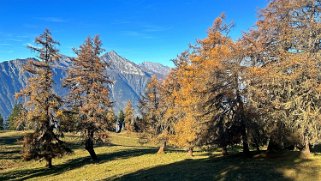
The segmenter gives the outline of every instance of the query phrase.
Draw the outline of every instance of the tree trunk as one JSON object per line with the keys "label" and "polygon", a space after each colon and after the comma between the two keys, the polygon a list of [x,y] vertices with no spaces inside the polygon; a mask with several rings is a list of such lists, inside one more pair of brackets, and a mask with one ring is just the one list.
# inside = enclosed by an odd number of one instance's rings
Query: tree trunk
{"label": "tree trunk", "polygon": [[93,161],[96,161],[97,160],[97,156],[94,150],[93,145],[93,134],[90,134],[85,143],[85,148],[89,153]]}
{"label": "tree trunk", "polygon": [[46,167],[48,168],[52,168],[53,167],[52,164],[52,158],[45,158],[45,159],[47,162]]}
{"label": "tree trunk", "polygon": [[250,151],[249,152],[249,147],[248,142],[247,135],[245,127],[241,128],[243,129],[242,137],[243,147],[243,152],[245,155],[249,155]]}
{"label": "tree trunk", "polygon": [[307,137],[305,137],[304,146],[304,147],[301,152],[302,155],[305,156],[309,156],[311,154],[309,145],[309,141]]}
{"label": "tree trunk", "polygon": [[132,119],[130,124],[131,130],[132,132],[136,132],[135,127],[135,119]]}
{"label": "tree trunk", "polygon": [[224,156],[228,155],[227,146],[223,146],[222,149],[222,153]]}
{"label": "tree trunk", "polygon": [[124,120],[122,123],[122,129],[125,130],[126,130],[126,125]]}
{"label": "tree trunk", "polygon": [[256,145],[256,148],[257,152],[260,152],[260,147],[257,143]]}
{"label": "tree trunk", "polygon": [[190,147],[188,150],[187,155],[193,157],[193,147]]}
{"label": "tree trunk", "polygon": [[163,141],[163,142],[158,151],[157,154],[164,154],[165,153],[166,145],[166,141]]}
{"label": "tree trunk", "polygon": [[[245,155],[249,155],[250,152],[249,151],[248,138],[246,128],[246,117],[244,113],[244,104],[242,98],[240,94],[240,91],[237,89],[236,93],[238,105],[238,109],[237,114],[240,114],[237,116],[240,121],[241,121],[241,131],[243,146],[243,152]],[[236,78],[236,82],[238,82],[238,75]]]}
{"label": "tree trunk", "polygon": [[276,142],[271,138],[270,139],[268,143],[267,151],[270,153],[274,153],[279,152],[283,150],[283,148],[280,144]]}

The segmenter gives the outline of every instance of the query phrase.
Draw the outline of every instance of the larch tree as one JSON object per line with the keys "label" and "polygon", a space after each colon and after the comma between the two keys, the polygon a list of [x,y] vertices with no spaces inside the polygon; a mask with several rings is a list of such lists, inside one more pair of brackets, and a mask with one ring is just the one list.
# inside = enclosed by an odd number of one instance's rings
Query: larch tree
{"label": "larch tree", "polygon": [[26,118],[25,120],[26,114],[26,110],[24,109],[22,104],[16,104],[13,109],[11,113],[8,118],[7,123],[8,121],[8,129],[13,130],[22,130],[26,128],[30,127],[30,125],[27,125]]}
{"label": "larch tree", "polygon": [[75,50],[77,57],[72,60],[72,64],[68,71],[68,74],[64,81],[64,86],[70,88],[70,93],[68,97],[68,101],[67,106],[76,113],[78,118],[76,123],[77,129],[75,130],[82,132],[84,135],[84,140],[85,148],[89,153],[93,161],[97,161],[97,156],[94,150],[94,145],[95,141],[106,138],[106,131],[108,127],[106,123],[106,113],[112,105],[111,101],[109,99],[109,92],[108,85],[112,84],[112,81],[106,73],[106,68],[108,64],[100,59],[100,54],[104,51],[101,47],[102,43],[98,35],[92,40],[89,36],[84,43],[78,50]]}
{"label": "larch tree", "polygon": [[111,131],[115,129],[114,124],[115,124],[117,120],[115,119],[117,119],[115,114],[112,108],[110,109],[106,112],[106,123],[109,131]]}
{"label": "larch tree", "polygon": [[[252,68],[251,72],[257,75],[257,80],[250,83],[250,87],[254,95],[250,101],[258,107],[264,107],[274,126],[276,128],[274,132],[270,132],[271,139],[282,148],[286,147],[286,144],[296,144],[307,156],[310,152],[309,145],[316,143],[320,137],[319,133],[320,131],[320,74],[320,58],[321,22],[319,16],[321,12],[321,2],[317,0],[272,0],[266,9],[261,10],[261,19],[257,24],[257,29],[246,37],[247,41],[256,38],[257,42],[251,41],[253,50],[249,54],[255,62],[261,62],[259,66]],[[257,99],[257,95],[261,95],[262,99]],[[288,136],[285,139],[284,135]]]}
{"label": "larch tree", "polygon": [[156,130],[154,126],[155,126],[159,119],[159,101],[160,97],[159,82],[156,76],[157,75],[153,75],[150,80],[146,85],[146,89],[140,100],[139,104],[139,108],[144,120],[145,120],[145,128],[148,129]]}
{"label": "larch tree", "polygon": [[296,145],[306,154],[310,153],[309,145],[319,143],[321,126],[320,122],[321,70],[320,54],[321,36],[321,0],[271,0],[267,8],[261,11],[257,27],[244,35],[241,40],[235,42],[228,36],[232,25],[224,22],[225,16],[218,17],[208,32],[208,37],[199,41],[190,52],[185,52],[174,62],[177,66],[158,87],[158,94],[153,94],[153,86],[147,87],[147,95],[141,100],[142,115],[147,121],[146,128],[154,133],[154,137],[163,140],[163,147],[169,142],[177,146],[191,148],[198,145],[220,145],[223,149],[224,154],[227,150],[227,146],[242,143],[244,154],[249,155],[249,144],[254,145],[258,151],[263,144],[269,144],[268,149],[275,147],[285,148],[292,145]]}
{"label": "larch tree", "polygon": [[143,129],[144,133],[143,138],[148,137],[149,140],[153,140],[157,142],[161,142],[161,145],[159,149],[158,153],[164,153],[164,152],[166,145],[166,141],[162,139],[160,140],[159,141],[159,136],[162,132],[160,123],[161,121],[160,106],[161,96],[160,98],[161,85],[159,81],[156,76],[157,75],[153,75],[150,80],[147,84],[145,92],[141,99],[139,103],[139,108],[141,113],[143,117],[143,124],[144,128]]}
{"label": "larch tree", "polygon": [[159,96],[160,98],[158,108],[159,118],[157,124],[157,136],[155,137],[157,141],[161,143],[161,145],[158,151],[158,153],[164,153],[168,142],[173,142],[174,128],[176,121],[177,123],[178,117],[180,112],[178,112],[176,100],[177,96],[177,88],[178,82],[176,82],[177,78],[175,71],[176,70],[172,70],[165,80],[162,81],[159,86]]}
{"label": "larch tree", "polygon": [[226,146],[237,143],[241,140],[243,145],[243,152],[248,155],[249,151],[247,128],[247,119],[244,106],[244,87],[242,87],[243,79],[243,68],[241,65],[242,58],[238,57],[238,46],[227,36],[232,26],[233,25],[224,23],[225,16],[223,15],[215,19],[213,26],[209,30],[208,37],[202,40],[198,41],[198,45],[195,49],[195,53],[191,56],[192,66],[197,70],[202,70],[195,77],[196,81],[203,83],[198,86],[198,92],[202,98],[200,104],[202,104],[201,108],[203,111],[203,122],[204,126],[203,131],[204,142],[207,144],[219,144],[223,149],[223,154],[227,151]]}
{"label": "larch tree", "polygon": [[32,123],[34,132],[25,136],[23,143],[23,157],[25,160],[38,159],[45,159],[47,162],[47,167],[52,167],[52,159],[65,154],[71,152],[64,142],[59,139],[62,135],[62,133],[59,129],[59,122],[57,119],[57,112],[60,108],[62,104],[61,98],[54,93],[53,86],[54,83],[53,78],[52,64],[58,61],[59,56],[58,51],[55,47],[59,43],[54,40],[49,30],[47,29],[40,36],[35,39],[36,46],[29,46],[29,48],[39,54],[40,61],[34,61],[30,60],[24,67],[24,70],[34,75],[30,78],[29,77],[26,87],[16,94],[17,98],[22,97],[26,97],[23,107],[27,112],[26,118],[28,123]]}
{"label": "larch tree", "polygon": [[135,126],[134,111],[131,101],[128,101],[125,108],[124,113],[124,118],[125,124],[127,128],[127,130],[132,132],[135,131]]}
{"label": "larch tree", "polygon": [[179,147],[187,148],[189,156],[193,156],[193,148],[197,145],[199,140],[200,124],[199,103],[201,100],[200,94],[197,94],[199,88],[199,84],[200,80],[196,78],[196,75],[204,70],[201,69],[197,69],[191,64],[190,55],[190,51],[185,51],[174,60],[176,67],[167,78],[164,80],[163,85],[162,98],[165,102],[163,104],[166,109],[164,113],[164,117],[166,120],[170,120],[169,125],[174,128],[170,136],[170,143],[171,143]]}

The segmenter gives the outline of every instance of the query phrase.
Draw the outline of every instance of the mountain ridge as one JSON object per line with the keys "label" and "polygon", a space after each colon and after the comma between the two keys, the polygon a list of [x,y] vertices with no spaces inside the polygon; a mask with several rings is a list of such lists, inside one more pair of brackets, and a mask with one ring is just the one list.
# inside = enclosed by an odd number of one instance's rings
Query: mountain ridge
{"label": "mountain ridge", "polygon": [[[144,94],[145,87],[152,75],[156,75],[160,79],[164,79],[169,72],[171,68],[158,63],[149,62],[145,63],[137,64],[121,56],[116,51],[110,51],[101,56],[101,60],[106,62],[110,65],[106,69],[106,73],[115,83],[109,87],[111,91],[110,97],[114,103],[114,110],[116,113],[120,110],[124,108],[128,100],[132,100],[133,106],[137,107],[140,96]],[[6,120],[9,115],[13,107],[18,101],[14,99],[14,94],[20,91],[26,84],[27,80],[31,75],[22,71],[23,66],[28,61],[36,61],[36,58],[27,58],[25,59],[18,59],[1,62],[0,66],[0,113]],[[61,82],[67,74],[67,70],[71,63],[70,57],[62,56],[62,58],[53,65],[54,78],[54,89],[57,94],[61,96],[66,96],[68,92],[68,89],[62,87]],[[138,113],[137,108],[135,113]]]}

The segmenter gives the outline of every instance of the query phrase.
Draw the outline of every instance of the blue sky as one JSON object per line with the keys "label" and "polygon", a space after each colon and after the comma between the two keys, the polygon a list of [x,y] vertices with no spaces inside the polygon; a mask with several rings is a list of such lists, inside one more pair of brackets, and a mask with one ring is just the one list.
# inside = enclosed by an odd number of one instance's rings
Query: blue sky
{"label": "blue sky", "polygon": [[44,1],[36,0],[0,0],[0,62],[18,58],[35,57],[34,53],[27,49],[26,45],[33,42],[34,38],[41,33],[46,28],[50,29],[55,39],[62,43],[59,47],[61,53],[70,56],[74,56],[72,48],[79,47],[83,42],[87,36],[100,35],[106,51],[114,50],[124,57],[137,63],[145,61],[159,62],[163,64],[172,66],[171,59],[187,48],[189,43],[194,43],[196,39],[201,39],[206,37],[207,30],[212,24],[215,18],[224,12],[229,20],[235,22],[235,27],[231,33],[233,39],[239,38],[243,32],[254,26],[257,18],[257,13],[259,9],[266,6],[268,0],[157,0],[48,0]]}

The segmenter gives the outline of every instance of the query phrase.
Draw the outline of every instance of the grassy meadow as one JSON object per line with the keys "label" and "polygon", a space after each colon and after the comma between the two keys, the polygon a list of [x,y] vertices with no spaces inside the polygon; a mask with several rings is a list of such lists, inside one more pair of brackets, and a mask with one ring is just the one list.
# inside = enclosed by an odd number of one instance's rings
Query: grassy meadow
{"label": "grassy meadow", "polygon": [[102,145],[96,146],[95,150],[99,158],[99,162],[95,163],[91,162],[88,152],[84,150],[78,135],[67,134],[64,139],[72,145],[74,153],[63,157],[54,159],[53,161],[54,169],[49,169],[45,167],[45,162],[33,161],[23,161],[20,154],[21,146],[20,140],[25,132],[21,131],[10,131],[6,132],[0,132],[0,180],[90,180],[321,180],[321,155],[315,154],[308,158],[301,158],[299,152],[287,152],[276,155],[268,155],[264,153],[253,153],[253,158],[245,158],[240,154],[235,152],[228,156],[222,156],[219,151],[196,151],[194,157],[188,156],[184,151],[172,149],[165,154],[160,155],[156,154],[157,148],[155,145],[142,145],[138,143],[137,135],[125,133],[110,133],[110,143]]}

